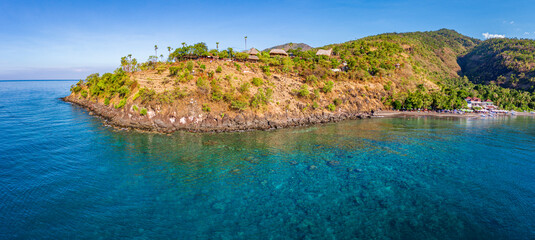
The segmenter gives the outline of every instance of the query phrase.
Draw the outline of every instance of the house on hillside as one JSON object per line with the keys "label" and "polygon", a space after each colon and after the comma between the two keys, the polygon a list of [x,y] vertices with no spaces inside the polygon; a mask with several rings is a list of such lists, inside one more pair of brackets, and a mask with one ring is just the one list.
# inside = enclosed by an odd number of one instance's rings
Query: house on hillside
{"label": "house on hillside", "polygon": [[316,54],[318,56],[320,56],[321,55],[330,57],[332,54],[332,49],[325,50],[323,49],[319,49]]}
{"label": "house on hillside", "polygon": [[270,56],[288,56],[288,54],[285,50],[281,49],[273,49],[269,52]]}

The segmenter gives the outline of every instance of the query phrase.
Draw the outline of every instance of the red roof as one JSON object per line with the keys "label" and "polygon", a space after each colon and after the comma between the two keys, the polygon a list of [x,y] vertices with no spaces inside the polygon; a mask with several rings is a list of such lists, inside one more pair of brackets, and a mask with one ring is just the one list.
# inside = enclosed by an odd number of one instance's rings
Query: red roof
{"label": "red roof", "polygon": [[489,99],[487,99],[486,102],[493,102]]}
{"label": "red roof", "polygon": [[466,100],[471,100],[471,97],[467,97],[467,98],[464,99]]}

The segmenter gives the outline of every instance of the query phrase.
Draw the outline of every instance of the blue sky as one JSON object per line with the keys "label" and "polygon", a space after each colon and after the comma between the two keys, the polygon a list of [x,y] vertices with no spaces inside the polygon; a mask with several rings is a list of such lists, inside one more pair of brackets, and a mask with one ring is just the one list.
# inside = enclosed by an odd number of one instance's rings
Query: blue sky
{"label": "blue sky", "polygon": [[426,31],[448,28],[472,37],[484,39],[484,33],[521,38],[535,38],[535,21],[532,17],[535,1],[452,0],[448,1],[385,0],[381,1],[303,1],[299,0],[285,1],[180,1],[27,1],[23,0],[13,1],[0,0],[0,79],[80,79],[91,73],[112,71],[119,66],[120,57],[130,54],[140,60],[146,61],[149,55],[153,55],[155,43],[160,47],[159,53],[167,53],[166,46],[177,47],[182,41],[190,44],[202,41],[207,43],[210,48],[215,48],[215,42],[220,41],[220,48],[244,49],[244,36],[248,35],[248,46],[261,49],[288,42],[303,42],[315,47],[352,40],[367,36],[390,32]]}

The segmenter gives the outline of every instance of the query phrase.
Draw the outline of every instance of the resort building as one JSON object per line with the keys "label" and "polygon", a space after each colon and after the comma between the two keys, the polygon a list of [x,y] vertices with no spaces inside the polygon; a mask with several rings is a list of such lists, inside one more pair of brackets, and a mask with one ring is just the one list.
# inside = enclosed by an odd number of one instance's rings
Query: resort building
{"label": "resort building", "polygon": [[288,56],[288,54],[285,50],[281,49],[273,49],[269,52],[270,56]]}
{"label": "resort building", "polygon": [[477,109],[477,108],[490,110],[495,109],[497,109],[497,107],[493,105],[493,102],[489,99],[488,99],[484,101],[476,97],[472,98],[470,97],[468,97],[464,100],[467,102],[467,106],[468,108]]}

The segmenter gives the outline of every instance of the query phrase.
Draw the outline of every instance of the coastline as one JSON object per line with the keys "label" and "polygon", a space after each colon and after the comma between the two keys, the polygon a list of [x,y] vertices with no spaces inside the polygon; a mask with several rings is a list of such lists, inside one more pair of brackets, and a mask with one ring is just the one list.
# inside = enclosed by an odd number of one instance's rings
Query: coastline
{"label": "coastline", "polygon": [[326,112],[305,114],[303,113],[293,113],[289,112],[285,114],[267,113],[260,114],[252,113],[239,113],[232,115],[228,114],[223,116],[209,114],[185,114],[176,116],[154,112],[150,113],[146,116],[142,116],[131,111],[132,106],[128,104],[123,108],[118,109],[95,102],[69,95],[60,100],[77,105],[89,111],[91,115],[103,118],[109,125],[119,128],[124,128],[143,131],[163,133],[171,133],[177,131],[200,132],[214,133],[219,132],[234,132],[258,130],[268,130],[295,127],[308,126],[326,123],[338,122],[344,120],[351,120],[367,118],[371,118],[374,113],[366,112],[361,112],[355,109],[346,109],[335,112]]}
{"label": "coastline", "polygon": [[[440,113],[432,111],[423,112],[409,111],[397,111],[387,110],[385,111],[378,111],[374,113],[373,117],[393,117],[391,118],[400,117],[427,117],[450,118],[482,118],[480,113],[466,113],[462,114],[450,113]],[[535,116],[535,114],[531,114],[530,112],[515,112],[514,115],[509,114],[497,115],[499,116]]]}

